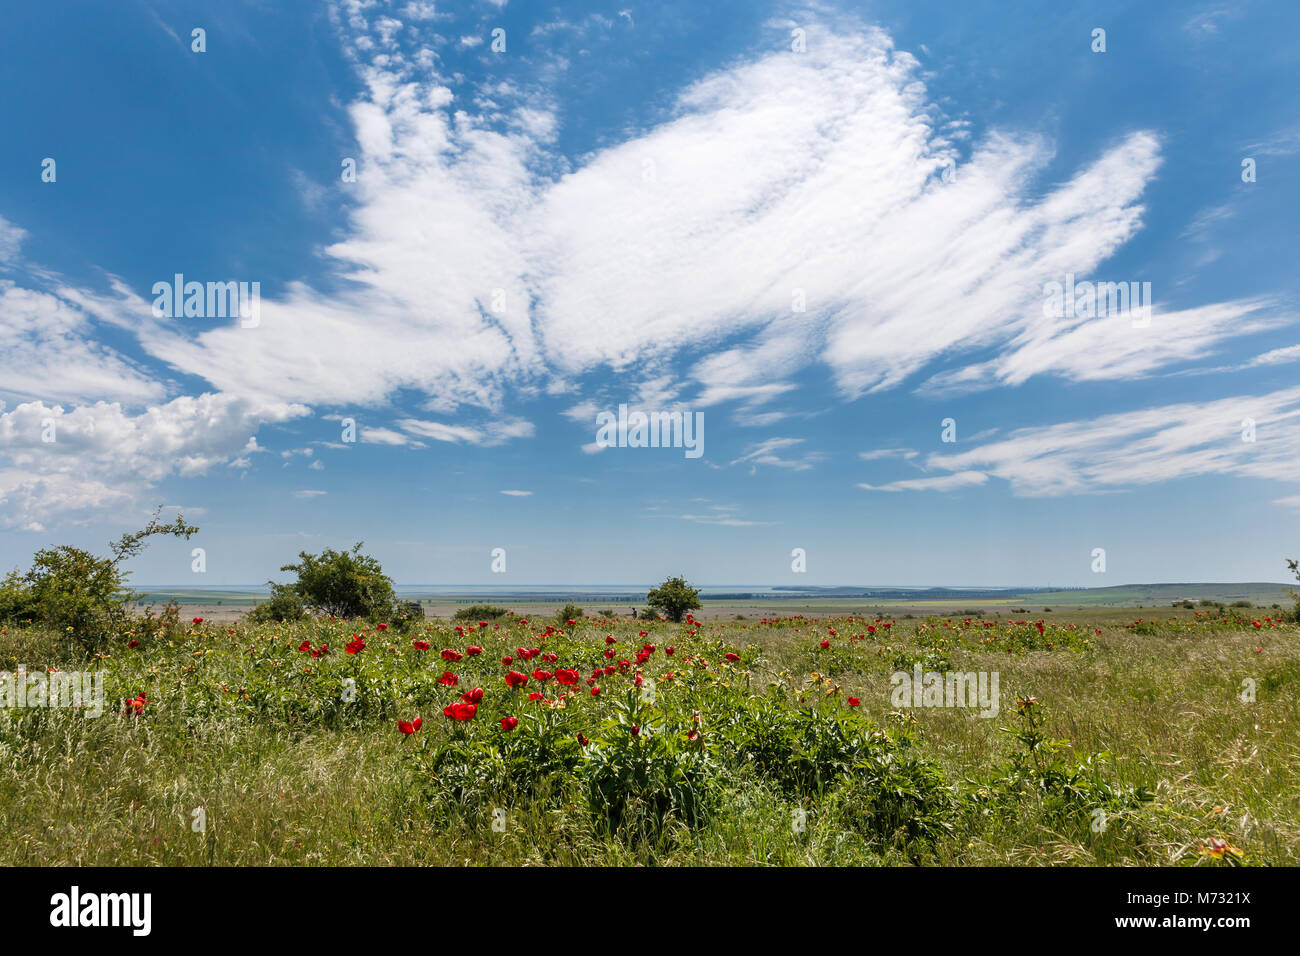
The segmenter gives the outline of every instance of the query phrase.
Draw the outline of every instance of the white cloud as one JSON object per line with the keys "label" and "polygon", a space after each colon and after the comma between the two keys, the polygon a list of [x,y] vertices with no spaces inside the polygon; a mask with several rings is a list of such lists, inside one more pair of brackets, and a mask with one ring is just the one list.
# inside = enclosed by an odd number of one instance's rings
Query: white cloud
{"label": "white cloud", "polygon": [[21,245],[27,234],[22,228],[0,216],[0,265],[12,262],[18,258]]}
{"label": "white cloud", "polygon": [[[1183,403],[1107,415],[1092,419],[1017,430],[1003,440],[990,442],[964,452],[929,454],[924,463],[926,472],[940,471],[947,474],[877,486],[863,485],[873,490],[948,490],[994,477],[1007,481],[1017,496],[1045,496],[1117,490],[1200,475],[1226,475],[1291,482],[1300,480],[1295,464],[1300,458],[1300,387],[1257,396],[1242,396],[1197,403]],[[1254,441],[1243,440],[1250,435],[1247,420],[1254,421]]]}
{"label": "white cloud", "polygon": [[895,481],[887,484],[875,486],[860,482],[859,487],[867,490],[893,492],[926,490],[935,491],[951,491],[966,487],[984,484],[989,476],[980,471],[963,471],[955,474]]}
{"label": "white cloud", "polygon": [[254,403],[231,395],[206,394],[181,398],[131,414],[118,403],[99,402],[70,409],[28,401],[0,415],[0,451],[9,462],[0,474],[0,525],[26,527],[64,520],[83,520],[91,513],[137,501],[157,483],[170,476],[195,476],[238,461],[242,453],[258,449],[250,435],[263,423],[285,421],[307,413],[302,406]]}
{"label": "white cloud", "polygon": [[499,493],[506,496],[523,497],[531,496],[534,492],[526,490],[503,490]]}
{"label": "white cloud", "polygon": [[806,453],[800,458],[784,458],[778,453],[788,449],[792,449],[804,442],[802,438],[772,438],[749,446],[741,456],[731,462],[734,464],[749,463],[753,465],[765,465],[800,470],[808,470],[816,463],[825,459],[825,455],[818,452]]}
{"label": "white cloud", "polygon": [[[935,377],[933,387],[962,386],[980,378],[1011,384],[1048,372],[1078,380],[1136,375],[1205,354],[1225,337],[1259,327],[1244,319],[1265,303],[1237,302],[1159,313],[1148,335],[1135,335],[1102,320],[1062,322],[1042,318],[1042,283],[1067,272],[1088,276],[1142,225],[1140,197],[1160,164],[1158,139],[1146,130],[1118,137],[1058,186],[1038,182],[1054,151],[1044,138],[995,131],[974,147],[948,183],[938,173],[957,160],[958,127],[940,132],[915,60],[880,31],[849,24],[837,33],[813,22],[807,54],[772,51],[710,74],[683,90],[664,122],[593,154],[557,179],[550,172],[565,165],[552,149],[559,116],[545,98],[507,83],[465,91],[423,68],[409,50],[355,51],[366,92],[350,109],[362,153],[347,235],[326,250],[353,290],[329,297],[300,283],[262,306],[261,327],[189,331],[154,325],[143,338],[150,353],[227,391],[252,392],[286,402],[380,404],[401,388],[419,390],[442,413],[473,405],[499,416],[511,389],[596,368],[661,362],[733,340],[726,350],[695,361],[686,380],[700,389],[692,405],[739,401],[750,411],[789,392],[792,372],[820,361],[846,396],[896,386],[937,358],[989,347],[1006,349],[1000,360]],[[377,48],[385,46],[385,31],[356,7],[347,20]],[[474,441],[459,424],[428,425],[451,441]]]}
{"label": "white cloud", "polygon": [[491,421],[481,426],[452,425],[433,421],[413,419],[404,419],[397,422],[398,426],[406,432],[439,441],[485,446],[499,445],[513,439],[533,437],[534,429],[532,423],[521,420],[507,420]]}
{"label": "white cloud", "polygon": [[[95,333],[93,316],[80,306],[89,301],[24,288],[9,280],[0,280],[0,394],[49,401],[92,401],[106,399],[132,402],[155,401],[163,397],[163,387],[112,349],[92,341]],[[0,258],[3,254],[3,225],[0,221]]]}

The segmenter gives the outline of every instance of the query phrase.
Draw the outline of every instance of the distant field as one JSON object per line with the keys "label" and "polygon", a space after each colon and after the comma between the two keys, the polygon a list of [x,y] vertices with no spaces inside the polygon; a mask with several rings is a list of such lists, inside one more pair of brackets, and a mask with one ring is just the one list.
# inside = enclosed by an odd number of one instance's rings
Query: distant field
{"label": "distant field", "polygon": [[[884,614],[897,616],[963,613],[966,609],[1004,617],[1024,607],[1026,613],[1069,614],[1077,609],[1105,613],[1107,609],[1167,608],[1176,600],[1228,602],[1245,600],[1258,607],[1290,606],[1292,587],[1280,583],[1252,582],[1238,583],[1147,584],[1055,591],[998,592],[995,596],[971,596],[968,590],[957,596],[944,596],[940,588],[915,598],[898,597],[898,591],[887,591],[888,597],[823,596],[815,594],[765,595],[743,600],[730,595],[712,599],[706,594],[697,616],[707,619],[799,615],[811,616]],[[460,607],[487,602],[527,615],[550,614],[571,600],[591,614],[598,612],[628,618],[633,607],[642,608],[645,600],[611,600],[603,595],[586,595],[578,588],[570,595],[512,595],[467,591],[463,594],[432,593],[415,590],[400,592],[403,599],[420,601],[429,617],[448,618]],[[258,589],[218,589],[142,588],[146,604],[157,606],[173,600],[192,615],[227,621],[238,617],[267,596]]]}

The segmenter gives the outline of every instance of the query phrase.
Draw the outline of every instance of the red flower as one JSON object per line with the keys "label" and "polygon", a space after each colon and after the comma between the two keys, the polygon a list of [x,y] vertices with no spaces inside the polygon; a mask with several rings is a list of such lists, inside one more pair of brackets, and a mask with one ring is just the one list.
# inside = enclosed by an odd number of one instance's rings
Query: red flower
{"label": "red flower", "polygon": [[528,696],[528,701],[535,701],[544,699],[544,694],[540,692],[534,691],[536,692],[530,692]]}
{"label": "red flower", "polygon": [[571,627],[576,626],[576,620],[572,619],[566,619],[566,626]]}
{"label": "red flower", "polygon": [[608,659],[612,659],[615,655],[615,651],[611,648],[604,651],[604,656]]}
{"label": "red flower", "polygon": [[351,635],[354,639],[346,645],[345,649],[348,654],[354,655],[363,650],[366,646],[365,640],[356,635]]}
{"label": "red flower", "polygon": [[418,717],[413,721],[409,722],[403,721],[398,722],[399,729],[403,734],[408,736],[419,731],[422,725],[422,718]]}
{"label": "red flower", "polygon": [[524,686],[528,682],[528,678],[525,674],[511,669],[505,676],[506,683],[512,688],[516,688]]}
{"label": "red flower", "polygon": [[675,646],[666,646],[665,651],[666,655],[671,656],[675,653]]}
{"label": "red flower", "polygon": [[639,736],[640,729],[639,725],[632,725],[631,732],[633,736]]}
{"label": "red flower", "polygon": [[196,625],[200,624],[204,621],[204,617],[196,617],[192,619],[192,623]]}
{"label": "red flower", "polygon": [[[607,635],[605,642],[607,645],[611,645],[617,643],[617,640],[611,635]],[[644,635],[645,631],[641,633]]]}
{"label": "red flower", "polygon": [[463,655],[461,655],[458,651],[451,649],[444,649],[441,653],[442,658],[448,661],[457,662],[461,660]]}
{"label": "red flower", "polygon": [[477,705],[460,701],[449,705],[443,711],[444,715],[458,722],[472,720],[477,711]]}
{"label": "red flower", "polygon": [[146,698],[144,693],[140,693],[137,697],[126,701],[124,713],[135,716],[142,714],[146,704]]}
{"label": "red flower", "polygon": [[388,625],[384,623],[376,624],[376,629],[381,632],[387,629]]}
{"label": "red flower", "polygon": [[736,662],[740,660],[739,655],[733,652],[729,652],[725,654],[727,661]]}
{"label": "red flower", "polygon": [[514,658],[511,656],[505,656],[501,659],[503,666],[510,666],[513,662]]}
{"label": "red flower", "polygon": [[858,707],[861,703],[859,698],[852,696],[848,697],[848,702],[851,707]]}
{"label": "red flower", "polygon": [[592,697],[598,697],[601,691],[599,686],[593,686],[590,693]]}
{"label": "red flower", "polygon": [[481,646],[471,645],[466,648],[466,652],[471,656],[477,656],[482,653],[483,648]]}
{"label": "red flower", "polygon": [[642,630],[638,632],[638,636],[640,637],[644,637],[648,636],[648,631]]}
{"label": "red flower", "polygon": [[483,688],[476,687],[472,690],[462,694],[462,700],[467,703],[477,704],[481,702],[484,696]]}
{"label": "red flower", "polygon": [[510,716],[501,718],[501,726],[504,731],[512,731],[517,726],[518,722],[517,718]]}
{"label": "red flower", "polygon": [[552,673],[538,668],[532,674],[533,679],[540,682],[544,682],[552,678]]}
{"label": "red flower", "polygon": [[413,642],[413,649],[421,651],[425,651],[429,650],[431,646],[429,642],[424,640],[418,640]]}
{"label": "red flower", "polygon": [[306,640],[297,648],[301,652],[310,652],[311,648],[311,642]]}
{"label": "red flower", "polygon": [[578,733],[576,738],[580,745],[580,746],[585,747],[589,742],[588,738],[585,737],[582,733]]}
{"label": "red flower", "polygon": [[554,678],[558,683],[568,686],[575,686],[579,681],[579,676],[576,669],[557,669],[554,673]]}
{"label": "red flower", "polygon": [[139,646],[139,640],[133,639],[128,642],[128,648],[135,648]]}
{"label": "red flower", "polygon": [[458,683],[458,676],[450,672],[444,672],[437,682],[446,686],[456,686]]}

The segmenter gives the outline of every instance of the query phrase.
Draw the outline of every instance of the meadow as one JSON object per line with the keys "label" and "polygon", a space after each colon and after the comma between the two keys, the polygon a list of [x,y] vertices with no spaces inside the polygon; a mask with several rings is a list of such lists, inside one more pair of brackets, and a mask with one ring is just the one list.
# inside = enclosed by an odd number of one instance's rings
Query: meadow
{"label": "meadow", "polygon": [[[684,865],[1271,865],[1300,859],[1300,628],[1270,609],[1144,609],[1136,614],[1044,613],[1005,616],[688,618],[683,622],[612,617],[504,616],[481,621],[422,620],[391,625],[318,617],[286,624],[139,616],[92,655],[71,634],[15,623],[0,629],[0,670],[103,671],[108,704],[98,719],[70,709],[0,707],[0,865]],[[1000,705],[996,718],[962,706],[898,706],[892,675],[919,671],[997,674]]]}

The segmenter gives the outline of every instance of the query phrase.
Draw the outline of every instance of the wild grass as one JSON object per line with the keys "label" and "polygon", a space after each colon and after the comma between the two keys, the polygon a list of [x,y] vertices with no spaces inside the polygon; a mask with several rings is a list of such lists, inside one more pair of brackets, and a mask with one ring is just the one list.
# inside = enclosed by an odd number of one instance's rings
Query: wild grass
{"label": "wild grass", "polygon": [[[325,620],[295,625],[197,624],[129,646],[126,632],[100,656],[85,658],[69,636],[16,625],[0,633],[0,670],[104,669],[109,703],[97,720],[74,710],[0,708],[0,865],[1149,865],[1286,864],[1300,859],[1300,627],[1227,613],[1224,617],[1170,617],[1137,629],[1113,622],[1053,624],[1023,647],[977,620],[880,621],[850,618],[669,623],[590,618],[557,629],[514,623],[455,631],[453,622],[434,622],[403,635]],[[758,771],[744,752],[743,720],[768,714],[792,754],[824,746],[799,737],[805,715],[825,715],[824,732],[858,742],[839,776],[802,788]],[[988,720],[965,708],[915,707],[894,714],[890,678],[898,660],[926,658],[959,670],[999,673],[1001,714]],[[518,662],[520,671],[576,665],[584,678],[562,710],[547,708],[505,688],[501,658],[520,645],[558,654],[558,663]],[[547,725],[564,741],[556,767],[518,785],[487,782],[483,799],[453,800],[445,767],[490,779],[495,759],[538,760]],[[607,634],[623,659],[648,642],[658,649],[639,670],[657,681],[655,704],[640,702],[631,681],[637,669],[598,680],[604,696],[592,699],[585,678],[603,656]],[[598,755],[631,766],[624,818],[616,827],[594,810],[588,784]],[[1075,792],[1054,788],[1017,735],[1027,726],[1016,701],[1032,698],[1043,738],[1069,743],[1036,751],[1053,768],[1099,767]],[[943,827],[908,837],[907,820],[886,823],[882,805],[919,787],[925,807],[943,806]],[[660,783],[698,759],[703,769],[672,786],[698,789],[708,814],[694,821]],[[442,706],[475,685],[486,691],[478,716],[462,724],[442,716]],[[361,692],[356,704],[339,705],[332,697],[350,675]],[[444,662],[438,650],[483,645],[481,656]],[[316,660],[297,650],[303,640],[330,643],[331,654]],[[142,714],[124,715],[122,702],[142,692],[148,702]],[[497,725],[507,713],[527,719],[511,737]],[[873,734],[885,741],[874,764],[862,757]],[[420,733],[404,736],[396,721],[423,717]],[[357,656],[343,652],[353,632],[368,642]],[[696,742],[685,737],[697,712],[706,731]],[[436,684],[444,669],[459,673],[459,687]],[[585,749],[570,743],[576,730],[592,740]],[[645,734],[630,735],[631,720],[645,720]],[[1240,852],[1213,852],[1215,839]],[[1099,829],[1095,809],[1110,806]]]}

